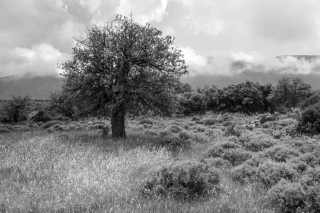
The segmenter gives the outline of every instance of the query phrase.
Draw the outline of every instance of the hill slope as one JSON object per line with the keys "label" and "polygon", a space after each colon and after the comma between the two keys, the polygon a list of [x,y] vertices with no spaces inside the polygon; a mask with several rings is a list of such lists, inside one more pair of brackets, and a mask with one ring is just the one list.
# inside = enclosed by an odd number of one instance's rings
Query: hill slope
{"label": "hill slope", "polygon": [[34,77],[24,77],[9,76],[5,77],[0,77],[0,99],[11,99],[11,95],[16,96],[20,96],[18,95],[24,96],[29,94],[32,99],[38,99],[42,100],[49,99],[50,93],[55,91],[55,90],[59,89],[62,83],[62,79],[54,76]]}

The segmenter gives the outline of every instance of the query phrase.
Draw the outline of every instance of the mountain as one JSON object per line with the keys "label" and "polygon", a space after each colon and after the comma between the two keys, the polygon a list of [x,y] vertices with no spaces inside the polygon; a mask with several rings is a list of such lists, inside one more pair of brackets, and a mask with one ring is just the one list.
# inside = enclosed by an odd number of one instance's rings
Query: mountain
{"label": "mountain", "polygon": [[18,95],[24,96],[29,95],[33,99],[45,100],[50,98],[50,93],[60,88],[62,84],[62,78],[55,76],[38,76],[36,77],[27,75],[25,76],[18,76],[14,75],[12,76],[0,77],[0,100],[7,99],[11,99],[11,96],[20,96]]}
{"label": "mountain", "polygon": [[[257,72],[253,70],[247,70],[235,75],[230,76],[220,75],[201,75],[190,77],[184,75],[181,79],[182,82],[190,84],[193,88],[199,87],[202,88],[206,85],[215,85],[221,88],[226,86],[243,82],[247,80],[263,84],[268,83],[276,84],[278,79],[284,76],[293,77],[298,77],[302,79],[307,83],[311,85],[313,90],[320,90],[320,71],[320,67],[315,67],[319,72],[307,74],[292,74],[280,73],[276,71],[261,72]],[[61,88],[63,78],[56,76],[47,76],[37,77],[29,73],[23,76],[13,75],[4,77],[0,77],[0,100],[7,99],[11,99],[11,95],[16,96],[24,96],[29,94],[32,99],[46,100],[50,98],[50,93],[60,88]],[[275,57],[280,60],[284,60],[287,57],[293,57],[311,63],[320,60],[320,55],[284,55]]]}
{"label": "mountain", "polygon": [[303,60],[307,62],[311,62],[310,63],[316,60],[319,60],[320,59],[320,55],[284,55],[280,56],[275,57],[281,61],[287,57],[292,57],[302,61]]}

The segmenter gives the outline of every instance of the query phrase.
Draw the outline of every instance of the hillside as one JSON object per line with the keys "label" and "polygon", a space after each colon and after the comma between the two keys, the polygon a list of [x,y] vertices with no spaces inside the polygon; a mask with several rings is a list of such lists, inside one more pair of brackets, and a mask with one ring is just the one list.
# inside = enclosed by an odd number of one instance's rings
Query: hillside
{"label": "hillside", "polygon": [[20,95],[24,96],[29,94],[32,99],[41,99],[39,100],[49,99],[50,93],[58,89],[62,83],[62,79],[54,76],[32,77],[26,76],[24,77],[8,76],[6,77],[0,77],[0,100],[5,99],[10,99],[11,95],[16,96]]}

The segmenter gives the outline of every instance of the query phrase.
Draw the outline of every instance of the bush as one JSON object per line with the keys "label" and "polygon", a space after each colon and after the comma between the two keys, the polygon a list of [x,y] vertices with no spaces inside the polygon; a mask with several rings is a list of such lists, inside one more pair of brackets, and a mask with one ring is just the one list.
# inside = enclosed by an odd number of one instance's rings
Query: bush
{"label": "bush", "polygon": [[233,179],[241,183],[249,182],[258,184],[263,187],[268,189],[275,185],[282,179],[289,180],[287,181],[292,181],[299,176],[296,170],[295,170],[288,164],[269,161],[264,161],[257,166],[253,166],[246,163],[232,169],[231,174]]}
{"label": "bush", "polygon": [[320,93],[318,92],[314,94],[309,97],[301,104],[301,108],[303,109],[319,103],[320,103]]}
{"label": "bush", "polygon": [[0,134],[7,133],[11,133],[11,132],[8,128],[1,126],[0,127]]}
{"label": "bush", "polygon": [[256,135],[249,135],[245,134],[239,137],[239,142],[241,142],[242,146],[246,149],[250,151],[257,152],[259,152],[271,147],[277,144],[277,143],[273,138],[268,135],[264,134]]}
{"label": "bush", "polygon": [[63,124],[63,122],[55,120],[50,120],[52,121],[48,121],[48,122],[43,124],[41,127],[43,129],[47,129],[54,125],[58,124],[62,125],[60,124]]}
{"label": "bush", "polygon": [[54,119],[52,120],[57,120],[66,122],[71,120],[69,119],[71,118],[69,118],[65,116],[57,116],[52,118]]}
{"label": "bush", "polygon": [[302,134],[307,134],[311,135],[320,134],[320,103],[315,105],[314,105],[307,108],[303,111],[301,117],[298,122],[297,128],[297,132],[301,133]]}
{"label": "bush", "polygon": [[290,147],[288,147],[282,144],[283,145],[277,145],[265,150],[260,154],[263,156],[272,159],[273,161],[280,162],[286,162],[291,158],[299,156],[299,152],[294,149]]}
{"label": "bush", "polygon": [[207,165],[202,163],[191,161],[185,161],[181,162],[177,162],[166,165],[159,169],[154,172],[150,177],[146,179],[142,189],[140,192],[143,196],[170,197],[177,199],[194,199],[200,196],[204,196],[210,194],[215,187],[217,187],[220,182],[220,176],[218,171],[216,168],[207,166]]}
{"label": "bush", "polygon": [[212,166],[218,168],[226,168],[231,167],[231,163],[229,161],[218,157],[219,158],[214,158],[202,159],[201,162],[202,162],[208,165],[208,166]]}
{"label": "bush", "polygon": [[142,125],[146,124],[153,125],[153,122],[149,119],[142,119],[139,123]]}
{"label": "bush", "polygon": [[267,99],[267,98],[270,93],[272,88],[270,84],[264,85],[260,85],[259,83],[255,83],[248,81],[235,85],[231,85],[226,87],[221,90],[219,89],[215,94],[218,104],[216,110],[220,111],[237,112],[251,113],[260,112],[264,112],[268,110],[270,104]]}
{"label": "bush", "polygon": [[4,117],[3,119],[2,117],[2,122],[17,122],[27,120],[28,114],[28,109],[30,105],[30,97],[28,96],[22,97],[20,96],[16,97],[12,96],[12,99],[7,102],[3,109]]}
{"label": "bush", "polygon": [[232,123],[233,124],[228,125],[225,131],[225,136],[235,136],[240,137],[241,133],[241,130]]}
{"label": "bush", "polygon": [[205,118],[203,121],[204,126],[205,125],[209,125],[207,126],[212,125],[213,125],[217,123],[217,122],[214,118],[210,117],[209,118]]}
{"label": "bush", "polygon": [[178,133],[182,131],[182,128],[178,127],[180,126],[175,125],[171,125],[170,127],[169,125],[169,130],[173,133]]}
{"label": "bush", "polygon": [[182,94],[180,94],[178,95],[178,99],[181,110],[181,114],[182,113],[185,115],[189,115],[195,113],[205,113],[207,103],[206,101],[206,97],[204,94],[193,92],[186,92]]}
{"label": "bush", "polygon": [[252,155],[251,153],[245,150],[241,149],[239,145],[235,143],[231,142],[224,142],[226,143],[217,144],[210,147],[207,151],[204,156],[208,158],[216,158],[218,157],[229,161],[233,166],[241,164],[253,156]]}
{"label": "bush", "polygon": [[49,121],[53,120],[52,114],[51,116],[49,113],[42,109],[43,110],[39,110],[35,115],[31,117],[31,120],[34,122],[43,122],[45,123]]}
{"label": "bush", "polygon": [[270,200],[272,205],[280,210],[280,212],[297,212],[298,209],[303,210],[305,206],[305,196],[303,188],[301,184],[299,183],[293,183],[285,180],[281,180],[278,184],[271,188],[271,189],[268,196]]}
{"label": "bush", "polygon": [[169,135],[171,136],[166,136],[161,138],[158,140],[158,144],[163,147],[165,147],[172,151],[186,150],[191,148],[191,141],[188,139],[183,139],[179,137],[174,135]]}

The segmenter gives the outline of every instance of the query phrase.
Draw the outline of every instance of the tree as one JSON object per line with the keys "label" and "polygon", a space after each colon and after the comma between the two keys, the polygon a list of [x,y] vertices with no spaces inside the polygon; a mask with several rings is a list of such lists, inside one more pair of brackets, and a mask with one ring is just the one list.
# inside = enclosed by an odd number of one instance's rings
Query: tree
{"label": "tree", "polygon": [[24,97],[18,96],[19,97],[12,96],[12,99],[8,101],[4,108],[4,113],[6,118],[4,120],[7,122],[15,122],[22,121],[27,119],[27,112],[30,105],[30,101],[31,101],[30,97],[28,95]]}
{"label": "tree", "polygon": [[235,85],[230,85],[226,87],[221,90],[219,88],[215,95],[217,110],[232,112],[242,112],[250,114],[250,113],[263,112],[268,110],[269,104],[266,98],[271,91],[271,85],[260,85],[259,83],[255,83],[248,81]]}
{"label": "tree", "polygon": [[311,86],[303,81],[302,79],[298,78],[290,78],[285,76],[279,79],[274,89],[271,93],[268,98],[275,106],[280,107],[288,107],[286,108],[296,107],[300,103],[310,96],[311,92]]}
{"label": "tree", "polygon": [[135,113],[152,111],[156,113],[167,114],[171,113],[175,105],[175,94],[172,92],[179,82],[179,77],[183,74],[187,73],[187,67],[180,50],[173,47],[174,40],[171,36],[162,37],[162,32],[149,24],[141,25],[133,22],[132,17],[128,18],[117,14],[115,20],[102,27],[94,27],[87,30],[86,36],[76,40],[77,44],[73,49],[73,59],[63,63],[60,67],[64,70],[63,74],[65,78],[63,88],[65,92],[72,96],[73,100],[82,104],[92,112],[102,112],[111,116],[111,121],[112,137],[117,138],[126,136],[125,129],[125,117],[126,113],[131,112]]}

